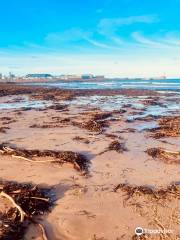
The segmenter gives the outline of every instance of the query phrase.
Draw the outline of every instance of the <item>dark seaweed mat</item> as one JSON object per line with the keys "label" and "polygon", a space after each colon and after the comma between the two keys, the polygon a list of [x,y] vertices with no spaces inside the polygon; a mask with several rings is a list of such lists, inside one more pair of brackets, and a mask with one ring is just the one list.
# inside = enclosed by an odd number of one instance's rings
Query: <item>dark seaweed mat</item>
{"label": "dark seaweed mat", "polygon": [[[34,216],[41,215],[50,210],[51,205],[52,207],[52,202],[50,198],[50,189],[40,188],[31,184],[21,184],[13,182],[0,182],[0,191],[4,192],[13,198],[17,205],[19,205],[26,214],[24,222],[20,223],[20,216],[19,211],[15,208],[11,208],[5,213],[0,213],[0,240],[19,240],[23,239],[24,233],[29,223],[33,222]],[[36,198],[41,198],[48,199],[48,201],[44,201]]]}

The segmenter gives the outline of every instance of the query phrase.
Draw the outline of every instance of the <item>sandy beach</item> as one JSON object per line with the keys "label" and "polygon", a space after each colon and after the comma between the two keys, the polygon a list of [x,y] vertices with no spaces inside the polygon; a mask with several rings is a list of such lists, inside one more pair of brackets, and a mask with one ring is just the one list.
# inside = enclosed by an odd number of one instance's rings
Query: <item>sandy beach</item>
{"label": "sandy beach", "polygon": [[[15,199],[26,213],[18,199],[18,193],[3,190],[8,183],[19,183],[19,189],[25,184],[29,183],[33,186],[50,189],[48,197],[50,206],[43,210],[43,214],[38,213],[30,217],[26,216],[20,227],[20,213],[15,209],[14,228],[3,219],[8,219],[8,214],[4,215],[12,208],[11,202],[6,198],[0,195],[0,239],[20,239],[17,233],[17,238],[13,237],[17,224],[25,239],[48,240],[127,240],[143,239],[158,240],[166,239],[175,240],[180,239],[180,188],[179,184],[180,144],[180,95],[175,93],[163,93],[147,90],[67,90],[38,87],[24,86],[12,84],[0,84],[0,189]],[[134,233],[137,227],[152,230],[159,230],[160,233],[148,233],[138,236]],[[9,218],[13,219],[13,217],[9,212]]]}

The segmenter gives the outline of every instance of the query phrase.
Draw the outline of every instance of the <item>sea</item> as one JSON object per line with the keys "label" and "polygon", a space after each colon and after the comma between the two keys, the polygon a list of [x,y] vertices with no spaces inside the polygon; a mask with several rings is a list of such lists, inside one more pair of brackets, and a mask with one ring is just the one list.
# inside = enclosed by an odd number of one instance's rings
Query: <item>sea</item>
{"label": "sea", "polygon": [[61,88],[68,89],[144,89],[160,91],[171,91],[180,92],[180,79],[152,79],[147,80],[135,79],[105,79],[103,80],[99,80],[69,81],[69,80],[53,82],[37,83],[27,83],[25,84],[32,85],[36,85],[41,86]]}

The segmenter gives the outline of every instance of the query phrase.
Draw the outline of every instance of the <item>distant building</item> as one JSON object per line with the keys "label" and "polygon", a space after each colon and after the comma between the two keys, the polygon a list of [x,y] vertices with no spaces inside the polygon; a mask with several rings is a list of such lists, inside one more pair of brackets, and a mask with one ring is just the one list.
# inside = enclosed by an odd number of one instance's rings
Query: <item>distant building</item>
{"label": "distant building", "polygon": [[15,75],[13,73],[9,72],[9,78],[11,79],[15,78]]}
{"label": "distant building", "polygon": [[82,77],[81,78],[85,80],[86,79],[92,79],[93,77],[93,75],[91,74],[84,74],[80,76]]}
{"label": "distant building", "polygon": [[42,73],[43,74],[39,73],[41,74],[37,73],[39,74],[28,74],[27,73],[26,78],[51,78],[54,77],[50,74],[46,74]]}
{"label": "distant building", "polygon": [[92,78],[94,78],[98,80],[102,80],[106,78],[105,77],[104,75],[97,75]]}

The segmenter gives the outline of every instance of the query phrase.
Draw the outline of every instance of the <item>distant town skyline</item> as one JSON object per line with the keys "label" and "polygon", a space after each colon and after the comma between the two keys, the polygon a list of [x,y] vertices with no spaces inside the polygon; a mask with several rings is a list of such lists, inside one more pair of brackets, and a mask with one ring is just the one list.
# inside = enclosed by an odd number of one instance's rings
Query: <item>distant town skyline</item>
{"label": "distant town skyline", "polygon": [[95,75],[104,75],[107,77],[155,77],[164,75],[168,77],[180,77],[179,64],[180,66],[180,29],[179,18],[180,0],[153,0],[149,1],[145,0],[89,0],[85,1],[79,0],[75,1],[71,0],[66,1],[50,0],[32,0],[28,2],[23,0],[8,0],[1,3],[0,26],[1,31],[0,46],[0,71],[3,75],[11,72],[17,75],[25,75],[28,73],[42,73],[46,72],[54,74],[80,74],[91,73]]}

